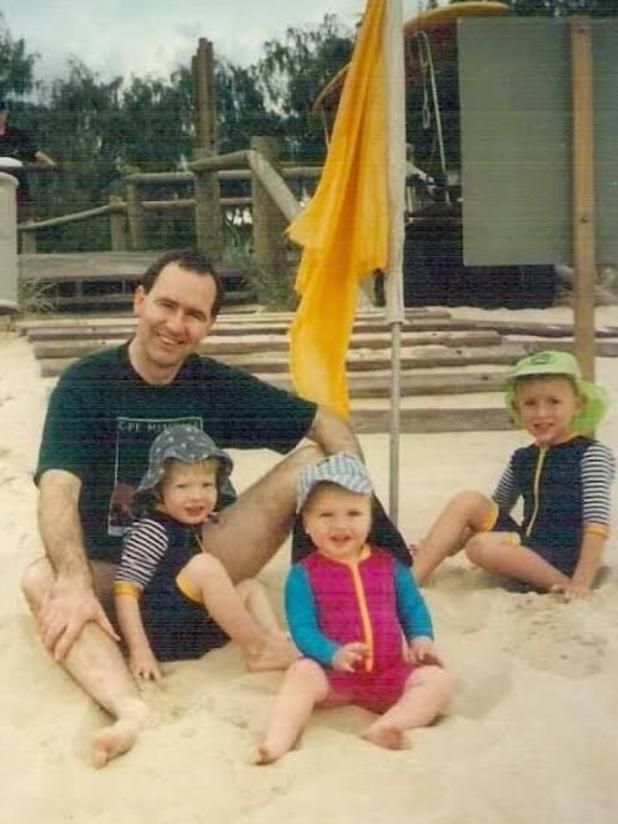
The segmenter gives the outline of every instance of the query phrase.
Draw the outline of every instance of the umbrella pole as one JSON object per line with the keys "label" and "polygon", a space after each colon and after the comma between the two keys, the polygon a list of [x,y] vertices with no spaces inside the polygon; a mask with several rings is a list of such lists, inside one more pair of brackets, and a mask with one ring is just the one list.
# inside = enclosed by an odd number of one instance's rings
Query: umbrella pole
{"label": "umbrella pole", "polygon": [[389,480],[389,515],[394,524],[397,525],[399,514],[399,481],[400,467],[399,463],[400,443],[400,410],[401,346],[402,324],[400,320],[395,320],[391,325],[391,388],[390,433]]}

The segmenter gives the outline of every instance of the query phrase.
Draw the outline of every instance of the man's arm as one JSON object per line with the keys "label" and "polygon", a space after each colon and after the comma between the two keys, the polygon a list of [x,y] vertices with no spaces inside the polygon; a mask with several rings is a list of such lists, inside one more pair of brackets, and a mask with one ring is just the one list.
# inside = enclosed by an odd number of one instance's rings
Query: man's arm
{"label": "man's arm", "polygon": [[38,514],[40,532],[46,553],[55,573],[55,581],[41,609],[38,617],[44,643],[57,660],[63,659],[88,621],[94,621],[113,638],[117,636],[94,593],[91,573],[84,550],[78,507],[81,482],[76,476],[63,470],[48,470],[42,475],[39,485],[40,492]]}
{"label": "man's arm", "polygon": [[57,165],[55,161],[47,154],[40,150],[35,151],[35,159],[39,162],[49,166],[55,167]]}
{"label": "man's arm", "polygon": [[316,443],[327,455],[344,451],[363,458],[362,450],[356,435],[347,421],[336,413],[323,406],[318,407],[311,426],[307,434],[308,438]]}
{"label": "man's arm", "polygon": [[83,545],[83,540],[78,508],[81,480],[66,470],[48,470],[41,477],[39,484],[39,496],[38,519],[40,532],[46,552],[59,582],[66,582],[87,589],[92,589],[92,580]]}

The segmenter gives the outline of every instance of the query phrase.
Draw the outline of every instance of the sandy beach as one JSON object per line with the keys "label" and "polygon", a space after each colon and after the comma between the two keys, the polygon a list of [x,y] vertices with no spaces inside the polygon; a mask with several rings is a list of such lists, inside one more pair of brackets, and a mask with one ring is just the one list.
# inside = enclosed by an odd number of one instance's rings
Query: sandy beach
{"label": "sandy beach", "polygon": [[[435,726],[408,734],[406,750],[385,752],[356,737],[370,716],[356,707],[315,713],[299,748],[271,768],[252,767],[247,757],[265,710],[281,679],[280,673],[247,674],[239,651],[230,645],[197,661],[166,665],[162,687],[149,686],[145,692],[162,719],[130,752],[99,772],[90,766],[87,749],[92,734],[107,721],[105,716],[45,654],[18,588],[22,569],[41,552],[36,529],[36,491],[31,479],[51,380],[42,380],[28,342],[11,331],[0,331],[0,521],[2,525],[0,596],[1,704],[0,743],[5,757],[0,782],[1,819],[9,824],[332,824],[413,821],[417,824],[608,824],[618,821],[618,507],[614,507],[613,530],[605,557],[611,571],[602,588],[589,599],[566,604],[550,596],[507,593],[460,557],[447,561],[424,591],[434,618],[438,648],[457,678],[456,696],[448,714]],[[410,540],[420,537],[447,498],[462,487],[490,491],[513,448],[527,441],[521,432],[404,435],[401,441],[401,529]],[[369,435],[361,439],[370,470],[385,502],[388,488],[388,435]],[[273,453],[234,454],[237,486],[243,488],[277,460]],[[261,575],[281,610],[281,585],[290,557],[284,547]],[[567,322],[573,317],[567,307],[541,311],[498,312],[503,318]],[[598,359],[596,378],[618,398],[618,360]],[[597,435],[618,454],[618,403],[614,405]],[[618,307],[599,307],[596,322],[618,325]],[[454,315],[481,314],[478,310],[452,310]]]}

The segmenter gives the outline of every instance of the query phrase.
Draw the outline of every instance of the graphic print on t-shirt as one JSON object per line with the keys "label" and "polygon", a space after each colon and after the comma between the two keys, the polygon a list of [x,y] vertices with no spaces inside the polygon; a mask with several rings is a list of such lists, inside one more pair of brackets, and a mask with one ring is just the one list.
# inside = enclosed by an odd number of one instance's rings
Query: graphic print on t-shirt
{"label": "graphic print on t-shirt", "polygon": [[202,429],[203,425],[201,416],[187,416],[176,418],[154,419],[116,417],[114,476],[114,485],[108,508],[108,535],[122,536],[136,518],[132,506],[134,493],[148,466],[148,453],[153,440],[163,431],[173,425],[192,425]]}

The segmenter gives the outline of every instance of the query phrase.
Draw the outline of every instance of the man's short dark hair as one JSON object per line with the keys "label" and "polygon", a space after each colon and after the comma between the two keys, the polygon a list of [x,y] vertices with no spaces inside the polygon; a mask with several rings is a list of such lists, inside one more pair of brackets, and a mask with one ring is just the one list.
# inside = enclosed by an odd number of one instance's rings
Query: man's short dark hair
{"label": "man's short dark hair", "polygon": [[211,310],[211,315],[213,319],[217,317],[224,297],[223,285],[211,262],[202,252],[192,249],[179,249],[166,252],[150,265],[141,280],[141,284],[146,294],[152,289],[159,275],[165,266],[172,263],[176,264],[181,268],[197,274],[212,278],[215,285],[215,296]]}

